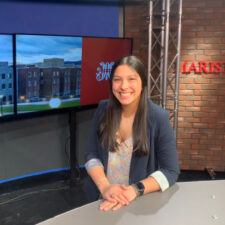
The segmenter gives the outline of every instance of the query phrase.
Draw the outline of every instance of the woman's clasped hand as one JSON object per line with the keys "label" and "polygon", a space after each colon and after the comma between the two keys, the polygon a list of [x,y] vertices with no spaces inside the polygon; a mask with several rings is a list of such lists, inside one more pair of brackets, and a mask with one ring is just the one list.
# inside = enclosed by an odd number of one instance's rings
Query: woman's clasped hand
{"label": "woman's clasped hand", "polygon": [[137,197],[137,194],[133,186],[128,186],[117,184],[112,184],[103,189],[102,193],[103,201],[100,205],[100,210],[106,211],[111,210],[115,211],[119,209],[123,206],[126,206]]}

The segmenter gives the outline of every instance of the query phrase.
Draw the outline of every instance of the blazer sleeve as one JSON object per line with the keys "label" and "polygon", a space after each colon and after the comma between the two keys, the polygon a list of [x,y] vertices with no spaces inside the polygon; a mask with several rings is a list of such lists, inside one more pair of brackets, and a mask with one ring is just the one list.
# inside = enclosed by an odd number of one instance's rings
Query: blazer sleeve
{"label": "blazer sleeve", "polygon": [[163,110],[160,116],[158,117],[157,122],[158,126],[157,145],[157,156],[159,167],[159,171],[161,171],[166,177],[168,181],[170,186],[174,184],[177,180],[180,172],[179,168],[177,152],[175,139],[173,130],[168,117],[169,113],[168,112]]}
{"label": "blazer sleeve", "polygon": [[99,154],[100,143],[98,137],[98,129],[101,118],[105,112],[106,106],[107,105],[106,101],[101,101],[98,106],[93,118],[91,129],[89,135],[88,140],[85,151],[85,162],[87,162],[92,159],[100,159],[101,162],[102,160]]}

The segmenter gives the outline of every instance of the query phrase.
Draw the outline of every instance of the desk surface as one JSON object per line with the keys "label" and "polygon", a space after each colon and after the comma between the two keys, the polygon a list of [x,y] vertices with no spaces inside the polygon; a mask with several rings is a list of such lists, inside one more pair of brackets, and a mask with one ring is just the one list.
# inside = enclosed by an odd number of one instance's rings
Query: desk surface
{"label": "desk surface", "polygon": [[221,180],[218,181],[181,182],[177,183],[163,193],[159,192],[152,193],[141,197],[134,201],[128,206],[122,208],[115,212],[111,211],[107,212],[103,212],[99,210],[100,201],[95,202],[67,212],[38,224],[41,225],[72,225],[76,224],[81,225],[102,225],[100,224],[115,225],[175,225],[225,225],[225,180]]}

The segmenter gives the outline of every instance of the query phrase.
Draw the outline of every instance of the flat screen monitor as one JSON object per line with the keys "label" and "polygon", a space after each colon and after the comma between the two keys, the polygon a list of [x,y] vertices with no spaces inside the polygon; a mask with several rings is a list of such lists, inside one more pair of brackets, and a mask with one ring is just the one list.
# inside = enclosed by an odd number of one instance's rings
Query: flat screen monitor
{"label": "flat screen monitor", "polygon": [[13,60],[13,36],[11,35],[0,34],[0,118],[6,117],[12,115],[14,115],[14,91]]}
{"label": "flat screen monitor", "polygon": [[132,54],[132,38],[117,38],[85,37],[52,35],[18,34],[0,34],[0,120],[4,120],[8,118],[20,118],[24,115],[39,114],[40,112],[67,111],[76,107],[94,105],[98,104],[100,100],[109,98],[109,80],[112,67],[116,61],[122,57],[127,56]]}
{"label": "flat screen monitor", "polygon": [[132,39],[128,38],[111,38],[89,37],[57,36],[41,35],[24,35],[16,35],[16,69],[17,87],[16,91],[17,97],[17,114],[29,113],[59,109],[72,108],[78,106],[96,105],[100,100],[109,98],[109,78],[112,67],[115,61],[124,56],[131,55],[132,51]]}
{"label": "flat screen monitor", "polygon": [[75,107],[80,105],[80,88],[81,72],[82,50],[82,37],[58,36],[36,35],[16,35],[16,59],[17,97],[17,112],[18,114],[44,111],[49,110]]}

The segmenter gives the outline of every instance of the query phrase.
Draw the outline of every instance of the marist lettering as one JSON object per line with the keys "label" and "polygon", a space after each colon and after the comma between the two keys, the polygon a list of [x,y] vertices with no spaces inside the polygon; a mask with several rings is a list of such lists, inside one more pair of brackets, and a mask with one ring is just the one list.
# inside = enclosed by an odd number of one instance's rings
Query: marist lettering
{"label": "marist lettering", "polygon": [[224,68],[225,62],[206,62],[202,61],[197,64],[198,63],[193,62],[189,65],[188,66],[188,62],[184,62],[180,69],[180,72],[187,73],[192,73],[190,72],[199,73],[218,73],[225,72],[225,66]]}
{"label": "marist lettering", "polygon": [[97,68],[96,79],[97,81],[108,80],[110,77],[111,72],[112,68],[112,67],[114,64],[114,62],[110,62],[110,63],[108,62],[104,63],[106,62],[102,62],[98,64],[101,65]]}

